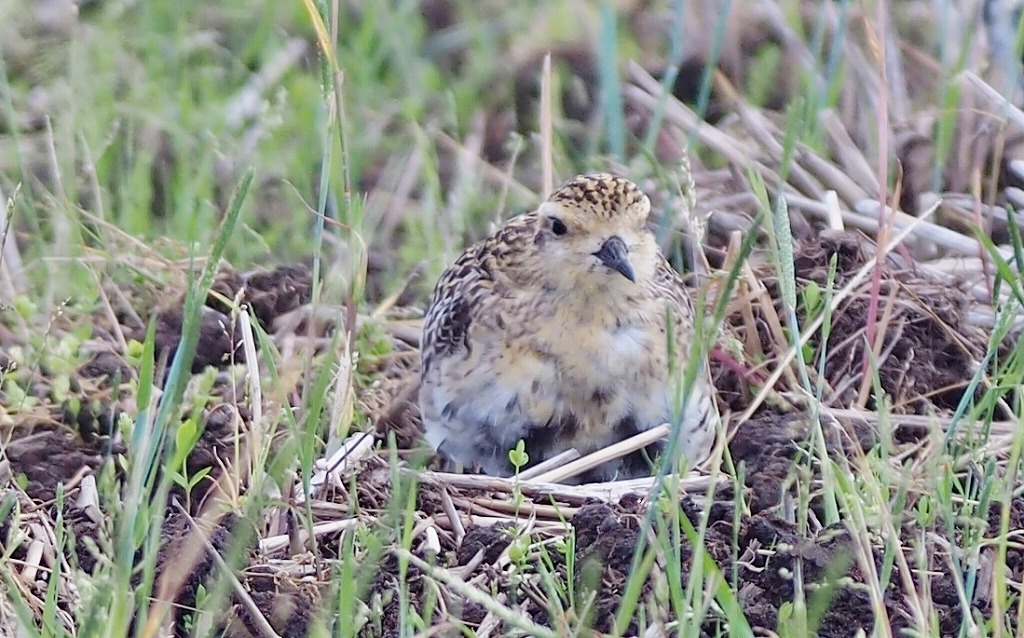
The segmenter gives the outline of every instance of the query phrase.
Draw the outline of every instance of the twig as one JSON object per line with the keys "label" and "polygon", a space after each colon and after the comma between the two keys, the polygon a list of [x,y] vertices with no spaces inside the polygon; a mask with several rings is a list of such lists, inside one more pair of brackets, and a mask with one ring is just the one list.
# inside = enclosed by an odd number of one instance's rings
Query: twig
{"label": "twig", "polygon": [[565,479],[575,476],[609,461],[619,458],[668,436],[671,430],[668,425],[661,425],[623,440],[592,453],[565,465],[554,469],[535,477],[534,481],[541,483],[556,483]]}
{"label": "twig", "polygon": [[996,106],[1000,108],[1010,121],[1018,127],[1024,130],[1024,112],[1009,101],[1002,95],[972,71],[967,70],[961,74],[961,83],[967,83],[977,89],[986,98]]}
{"label": "twig", "polygon": [[532,480],[546,472],[562,466],[577,459],[581,456],[574,447],[561,453],[545,461],[527,469],[519,473],[519,479],[525,481]]}
{"label": "twig", "polygon": [[447,489],[443,487],[440,491],[442,506],[449,519],[452,532],[457,543],[461,544],[466,532],[460,516]]}
{"label": "twig", "polygon": [[[644,493],[650,490],[655,480],[654,476],[635,479],[578,485],[564,485],[556,483],[542,483],[535,479],[531,481],[516,481],[515,479],[492,476],[423,471],[403,467],[400,471],[426,482],[433,482],[459,489],[486,490],[511,494],[517,489],[527,496],[533,498],[550,498],[569,503],[580,503],[589,498],[601,498],[607,500],[615,500],[626,494]],[[704,492],[712,481],[711,477],[699,474],[691,474],[681,479],[680,484],[682,490],[696,494]],[[715,482],[724,482],[725,478],[720,476]]]}
{"label": "twig", "polygon": [[[319,523],[312,526],[312,536],[317,537],[356,528],[362,524],[372,525],[376,520],[371,518],[364,519],[353,518],[344,520]],[[273,553],[289,545],[291,541],[288,534],[281,534],[260,540],[260,552],[265,555]],[[310,535],[305,529],[300,529],[298,533],[300,544],[304,546]]]}

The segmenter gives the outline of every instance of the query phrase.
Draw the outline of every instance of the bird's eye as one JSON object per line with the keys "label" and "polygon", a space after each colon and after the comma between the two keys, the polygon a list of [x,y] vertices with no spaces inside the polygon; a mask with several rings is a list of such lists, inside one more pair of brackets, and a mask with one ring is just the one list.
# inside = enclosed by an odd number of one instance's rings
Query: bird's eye
{"label": "bird's eye", "polygon": [[551,218],[551,229],[553,233],[557,236],[565,235],[568,231],[567,227],[564,222],[559,219],[555,218]]}

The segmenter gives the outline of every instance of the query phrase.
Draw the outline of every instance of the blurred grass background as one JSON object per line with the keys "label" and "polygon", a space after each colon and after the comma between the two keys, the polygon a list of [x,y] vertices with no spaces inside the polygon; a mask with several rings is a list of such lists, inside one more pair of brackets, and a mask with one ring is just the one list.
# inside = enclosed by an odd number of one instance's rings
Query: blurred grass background
{"label": "blurred grass background", "polygon": [[[425,271],[410,293],[421,298],[453,253],[493,223],[536,202],[540,190],[539,89],[542,55],[553,50],[553,161],[558,177],[635,158],[639,142],[630,129],[619,94],[621,74],[627,59],[674,79],[683,51],[684,2],[525,2],[510,10],[500,3],[429,0],[337,4],[337,63],[343,74],[340,101],[331,97],[333,78],[324,76],[308,8],[301,3],[243,2],[89,2],[4,0],[0,5],[0,190],[15,202],[14,229],[36,298],[48,309],[91,284],[75,260],[118,254],[114,230],[143,241],[171,257],[183,257],[188,245],[208,246],[234,184],[249,165],[256,171],[253,191],[226,257],[235,265],[308,260],[322,238],[332,260],[366,242],[372,297],[381,298],[420,265]],[[771,87],[782,82],[779,47],[770,43],[751,58],[740,88],[757,100],[779,97]],[[719,2],[701,20],[721,30],[687,46],[706,58],[717,54],[732,2]],[[706,109],[711,81],[691,59],[677,82]],[[327,186],[325,236],[319,237],[315,216],[322,183]],[[345,109],[341,135],[327,129],[337,104]],[[326,183],[321,181],[320,167],[328,150],[332,158]],[[686,11],[703,13],[699,2]]]}
{"label": "blurred grass background", "polygon": [[[373,249],[381,290],[396,286],[417,263],[430,255],[430,274],[438,274],[444,254],[463,244],[463,232],[480,233],[483,221],[495,219],[496,194],[480,192],[481,178],[466,174],[461,185],[452,184],[452,153],[438,151],[438,135],[460,141],[514,100],[517,61],[513,46],[539,53],[548,42],[581,36],[587,12],[572,3],[527,3],[510,12],[485,4],[440,2],[373,2],[342,6],[338,20],[337,62],[344,71],[341,102],[346,108],[344,163],[338,139],[325,133],[329,108],[309,16],[302,3],[244,2],[88,2],[78,7],[62,1],[22,2],[5,0],[0,6],[3,65],[0,69],[0,187],[8,198],[20,184],[15,210],[16,230],[33,283],[47,287],[51,301],[69,292],[61,288],[83,248],[111,250],[102,222],[174,254],[179,245],[208,243],[235,182],[249,164],[255,168],[256,182],[239,230],[240,238],[229,245],[227,256],[235,265],[307,259],[313,250],[319,167],[327,145],[334,145],[328,209],[328,237],[346,237],[342,226],[354,221]],[[370,206],[367,216],[345,208],[343,173],[350,175],[356,209]],[[565,163],[583,165],[582,152]],[[52,277],[57,259],[64,277]],[[507,139],[486,140],[503,147]]]}

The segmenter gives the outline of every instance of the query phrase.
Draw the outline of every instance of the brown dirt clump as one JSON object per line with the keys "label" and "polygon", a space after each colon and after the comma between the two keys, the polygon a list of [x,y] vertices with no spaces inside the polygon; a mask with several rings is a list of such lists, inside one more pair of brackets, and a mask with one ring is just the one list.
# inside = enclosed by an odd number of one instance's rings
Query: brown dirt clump
{"label": "brown dirt clump", "polygon": [[[202,309],[199,340],[191,370],[195,374],[210,366],[218,366],[245,361],[240,325],[231,319],[231,301],[250,307],[262,330],[272,332],[274,320],[309,302],[311,295],[312,275],[310,269],[302,264],[241,274],[233,271],[224,272],[217,277]],[[172,359],[182,338],[184,301],[182,296],[157,311],[156,350],[158,354],[166,354],[168,362]],[[145,337],[145,328],[139,328],[129,333],[141,342]]]}
{"label": "brown dirt clump", "polygon": [[[248,578],[246,584],[252,588],[250,595],[254,604],[276,633],[283,638],[303,638],[308,635],[311,624],[317,611],[317,605],[320,601],[316,587],[297,585],[288,581],[275,578],[270,574]],[[222,625],[225,638],[254,638],[264,634],[258,629],[247,607],[236,602],[228,612]]]}
{"label": "brown dirt clump", "polygon": [[[880,348],[879,374],[881,385],[898,411],[923,414],[930,405],[948,409],[955,409],[974,370],[971,365],[981,360],[986,346],[986,334],[966,321],[970,300],[963,290],[926,276],[897,252],[888,253],[883,264],[877,318],[879,329],[885,328],[886,332]],[[822,233],[816,241],[802,242],[794,259],[798,280],[802,283],[813,281],[822,286],[826,284],[829,259],[837,259],[836,287],[841,288],[875,253],[874,244],[855,233]],[[858,374],[865,355],[864,332],[868,317],[868,282],[861,285],[858,293],[841,305],[834,314],[833,325],[827,346],[826,377],[835,389],[844,378]],[[857,399],[854,386],[832,398],[840,406],[855,403]],[[888,325],[882,325],[884,307],[891,301],[895,303]]]}
{"label": "brown dirt clump", "polygon": [[478,552],[483,552],[482,559],[487,564],[494,563],[509,545],[513,539],[510,533],[511,525],[503,525],[497,524],[489,526],[475,526],[468,529],[456,553],[456,565],[466,565],[475,557]]}
{"label": "brown dirt clump", "polygon": [[[875,323],[876,337],[882,340],[874,347],[880,385],[895,413],[924,415],[931,409],[954,410],[986,349],[986,332],[967,321],[972,301],[962,288],[927,275],[895,251],[887,254],[882,266]],[[815,369],[823,347],[826,351],[823,401],[826,406],[876,408],[873,385],[863,385],[867,347],[865,343],[872,283],[870,274],[832,313],[828,343],[822,343],[819,330],[811,338],[808,365]],[[858,233],[827,231],[797,242],[794,261],[798,295],[797,317],[802,327],[811,321],[800,291],[813,282],[822,292],[826,288],[830,260],[836,259],[834,290],[838,293],[874,255],[874,245]],[[756,335],[750,336],[739,312],[727,317],[727,329],[738,335],[741,342],[756,341],[769,358],[788,349],[788,338],[771,332],[765,313],[772,313],[779,324],[785,324],[778,279],[772,267],[760,267],[756,276],[766,286],[775,306],[769,310],[755,303],[749,306],[756,323]],[[759,377],[746,378],[739,372],[715,360],[713,368],[722,403],[735,411],[745,409],[758,386],[752,385]],[[782,377],[775,389],[784,392],[795,377]],[[763,404],[761,410],[775,409]]]}
{"label": "brown dirt clump", "polygon": [[[57,484],[68,484],[74,478],[96,470],[111,452],[110,443],[97,440],[86,442],[76,433],[66,428],[40,430],[28,436],[11,441],[4,452],[11,463],[12,473],[16,476],[22,475],[25,479],[25,493],[34,501],[45,502],[53,500]],[[118,447],[123,452],[123,446]]]}
{"label": "brown dirt clump", "polygon": [[745,423],[739,428],[729,444],[730,453],[735,463],[743,468],[747,481],[749,505],[753,512],[759,512],[777,504],[783,495],[783,484],[789,475],[808,429],[798,416],[768,413]]}

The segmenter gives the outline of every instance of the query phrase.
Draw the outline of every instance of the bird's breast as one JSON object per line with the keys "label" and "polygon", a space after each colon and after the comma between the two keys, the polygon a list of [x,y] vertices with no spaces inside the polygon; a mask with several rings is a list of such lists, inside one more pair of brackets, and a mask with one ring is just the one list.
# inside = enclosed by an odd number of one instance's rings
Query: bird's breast
{"label": "bird's breast", "polygon": [[[541,348],[556,353],[568,375],[579,381],[585,379],[611,379],[626,382],[637,376],[648,376],[654,373],[652,366],[660,365],[665,359],[664,336],[656,327],[632,323],[605,325],[583,322],[564,330],[546,343],[539,344]],[[545,334],[537,333],[542,340]]]}
{"label": "bird's breast", "polygon": [[668,407],[667,360],[664,335],[658,327],[639,323],[601,324],[578,322],[574,325],[564,323],[536,333],[537,349],[552,354],[551,361],[558,367],[557,388],[564,408],[576,416],[581,425],[581,436],[592,436],[601,431],[608,432],[623,420],[632,419],[643,429],[665,418]]}
{"label": "bird's breast", "polygon": [[647,358],[651,356],[652,347],[650,330],[633,325],[627,325],[604,331],[603,337],[609,357],[609,365],[615,366],[620,362]]}

